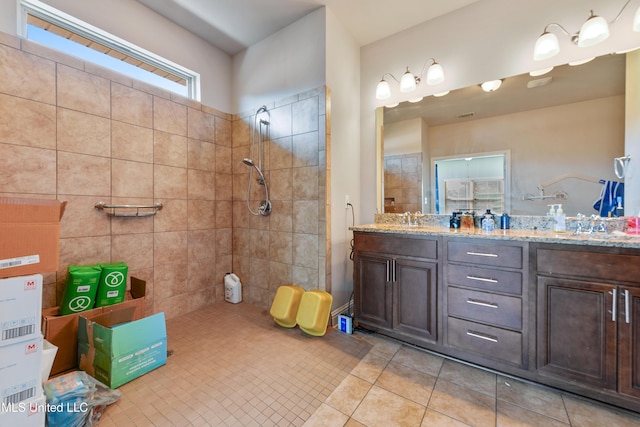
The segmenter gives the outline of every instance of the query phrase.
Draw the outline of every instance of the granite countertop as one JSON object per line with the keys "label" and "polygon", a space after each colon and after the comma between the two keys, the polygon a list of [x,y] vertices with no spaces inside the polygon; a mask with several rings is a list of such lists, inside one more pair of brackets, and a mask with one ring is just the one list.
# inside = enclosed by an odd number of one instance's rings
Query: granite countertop
{"label": "granite countertop", "polygon": [[453,237],[451,236],[473,238],[552,243],[554,243],[629,248],[640,248],[640,235],[633,235],[618,231],[607,233],[578,234],[574,232],[558,233],[548,230],[532,229],[513,229],[505,230],[497,229],[492,232],[484,232],[478,229],[456,229],[435,225],[407,225],[388,223],[376,223],[349,227],[352,231],[402,234],[440,236]]}

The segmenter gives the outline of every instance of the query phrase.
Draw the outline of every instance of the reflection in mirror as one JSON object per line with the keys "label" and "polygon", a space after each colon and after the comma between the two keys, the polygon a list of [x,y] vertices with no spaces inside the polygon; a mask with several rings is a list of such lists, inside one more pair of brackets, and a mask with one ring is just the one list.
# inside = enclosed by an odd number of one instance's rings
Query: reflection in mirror
{"label": "reflection in mirror", "polygon": [[[420,211],[436,213],[435,172],[431,166],[435,158],[472,158],[474,153],[510,151],[511,171],[504,177],[505,187],[504,209],[515,215],[545,215],[550,203],[562,203],[568,215],[597,213],[593,206],[603,187],[600,181],[617,181],[612,165],[613,159],[624,155],[625,55],[607,55],[580,66],[560,66],[541,76],[533,77],[528,74],[505,78],[499,90],[486,93],[478,85],[453,91],[445,97],[428,97],[418,103],[405,102],[394,108],[384,108],[383,123],[378,123],[383,147],[379,156],[421,155],[422,164],[413,168],[421,177]],[[440,213],[450,214],[440,194]],[[393,196],[397,211],[414,210],[397,207],[399,199]],[[387,198],[388,189],[379,186],[380,192]],[[550,182],[542,191],[539,187]],[[563,200],[555,200],[560,194]]]}

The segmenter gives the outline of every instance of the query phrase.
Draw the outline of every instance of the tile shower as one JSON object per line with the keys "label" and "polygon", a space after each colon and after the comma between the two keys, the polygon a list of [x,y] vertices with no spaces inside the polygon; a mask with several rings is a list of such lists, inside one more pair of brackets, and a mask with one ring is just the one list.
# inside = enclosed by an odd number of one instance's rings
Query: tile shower
{"label": "tile shower", "polygon": [[[223,275],[232,270],[242,278],[245,302],[268,307],[278,285],[294,280],[308,288],[325,287],[326,208],[325,88],[314,90],[268,106],[273,116],[266,171],[275,210],[269,218],[250,218],[244,201],[248,174],[241,161],[248,148],[250,115],[230,115],[19,38],[0,33],[0,178],[0,196],[52,198],[69,201],[61,226],[60,271],[45,275],[44,307],[56,306],[65,284],[67,265],[114,261],[126,261],[131,275],[147,280],[147,313],[164,311],[169,318],[224,300]],[[93,207],[98,200],[113,204],[164,203],[164,209],[154,218],[110,218]]]}

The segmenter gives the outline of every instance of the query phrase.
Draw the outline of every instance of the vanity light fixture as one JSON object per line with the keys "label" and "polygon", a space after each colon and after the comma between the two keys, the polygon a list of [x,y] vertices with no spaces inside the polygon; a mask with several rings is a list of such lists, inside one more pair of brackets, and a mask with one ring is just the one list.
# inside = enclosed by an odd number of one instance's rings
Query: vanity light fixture
{"label": "vanity light fixture", "polygon": [[553,70],[554,67],[549,67],[537,70],[536,70],[529,72],[529,75],[533,77],[541,76]]}
{"label": "vanity light fixture", "polygon": [[447,90],[447,91],[436,93],[432,95],[435,97],[442,97],[447,95],[451,92]]}
{"label": "vanity light fixture", "polygon": [[[617,21],[628,4],[632,0],[627,0],[617,16],[609,23],[603,18],[594,14],[592,9],[588,18],[583,24],[579,31],[573,34],[569,33],[563,26],[557,23],[551,23],[545,26],[543,32],[536,41],[534,48],[533,60],[543,60],[548,59],[556,55],[560,50],[558,39],[556,35],[548,30],[553,26],[560,28],[563,33],[571,38],[571,41],[579,47],[587,47],[595,45],[605,40],[609,37],[609,25]],[[633,22],[633,31],[640,32],[640,7],[635,14]]]}
{"label": "vanity light fixture", "polygon": [[376,98],[380,100],[388,99],[391,95],[391,90],[389,84],[385,79],[385,77],[389,76],[394,80],[399,83],[401,92],[406,93],[413,91],[420,84],[422,76],[428,63],[432,60],[432,63],[427,70],[426,77],[426,83],[431,86],[439,84],[444,81],[444,74],[442,66],[433,58],[429,58],[425,63],[420,74],[416,76],[410,72],[408,66],[405,72],[399,81],[393,74],[385,73],[376,88]]}
{"label": "vanity light fixture", "polygon": [[587,58],[580,60],[572,61],[567,64],[570,66],[576,66],[584,64],[589,62],[595,59],[595,57],[589,57],[591,58]]}
{"label": "vanity light fixture", "polygon": [[495,91],[500,88],[501,85],[503,80],[501,79],[497,79],[499,80],[494,80],[485,82],[480,85],[484,92],[491,92]]}

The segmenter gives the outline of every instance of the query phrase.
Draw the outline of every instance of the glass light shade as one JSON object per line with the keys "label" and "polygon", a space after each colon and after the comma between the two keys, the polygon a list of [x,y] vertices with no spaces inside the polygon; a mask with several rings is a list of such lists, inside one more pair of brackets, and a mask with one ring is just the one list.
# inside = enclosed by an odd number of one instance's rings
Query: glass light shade
{"label": "glass light shade", "polygon": [[449,91],[443,91],[445,92],[441,92],[433,94],[434,97],[440,97],[445,96],[451,92]]}
{"label": "glass light shade", "polygon": [[442,66],[438,63],[434,62],[429,68],[427,72],[427,85],[436,85],[442,83],[445,79],[443,70]]}
{"label": "glass light shade", "polygon": [[391,93],[389,84],[383,78],[378,84],[376,90],[376,99],[382,100],[387,99],[391,96]]}
{"label": "glass light shade", "polygon": [[405,93],[408,92],[415,90],[417,85],[415,76],[407,69],[407,70],[403,75],[400,81],[400,91]]}
{"label": "glass light shade", "polygon": [[592,14],[588,20],[582,25],[578,38],[578,47],[589,47],[601,42],[609,37],[609,28],[605,19],[601,17]]}
{"label": "glass light shade", "polygon": [[496,90],[501,86],[502,82],[502,80],[491,80],[493,81],[488,81],[481,84],[482,89],[486,92],[491,92]]}
{"label": "glass light shade", "polygon": [[529,72],[529,74],[530,76],[535,77],[543,75],[553,70],[554,67],[548,67],[542,69],[536,70]]}
{"label": "glass light shade", "polygon": [[573,61],[568,63],[569,66],[578,66],[589,62],[595,59],[595,57],[589,57],[591,58],[587,58],[580,60]]}
{"label": "glass light shade", "polygon": [[638,32],[640,32],[640,7],[639,7],[634,16],[633,25],[633,31]]}
{"label": "glass light shade", "polygon": [[559,43],[556,35],[552,33],[548,32],[544,32],[537,40],[535,44],[533,58],[535,60],[543,60],[548,59],[556,55],[560,51],[559,47]]}

